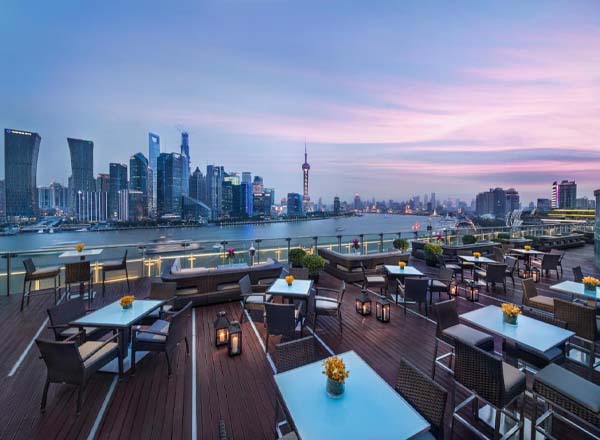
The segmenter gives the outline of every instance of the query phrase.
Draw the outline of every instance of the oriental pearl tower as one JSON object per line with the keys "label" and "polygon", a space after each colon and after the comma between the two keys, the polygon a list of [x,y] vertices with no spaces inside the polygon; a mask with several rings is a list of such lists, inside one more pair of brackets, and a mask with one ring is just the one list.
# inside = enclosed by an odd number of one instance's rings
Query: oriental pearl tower
{"label": "oriental pearl tower", "polygon": [[306,142],[305,144],[305,151],[304,155],[305,159],[302,166],[303,174],[303,208],[306,213],[310,200],[309,191],[309,175],[310,165],[307,159],[307,153]]}

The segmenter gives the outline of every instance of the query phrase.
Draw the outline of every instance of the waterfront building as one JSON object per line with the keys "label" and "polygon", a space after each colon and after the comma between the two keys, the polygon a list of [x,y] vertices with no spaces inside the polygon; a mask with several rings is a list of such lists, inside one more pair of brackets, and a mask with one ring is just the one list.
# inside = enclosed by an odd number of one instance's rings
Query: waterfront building
{"label": "waterfront building", "polygon": [[129,221],[129,191],[127,188],[122,190],[118,191],[118,221]]}
{"label": "waterfront building", "polygon": [[288,193],[287,198],[287,215],[290,217],[303,216],[302,205],[302,196],[297,193]]}
{"label": "waterfront building", "polygon": [[545,212],[549,212],[552,208],[552,203],[550,199],[544,198],[539,198],[538,197],[536,206],[539,211]]}
{"label": "waterfront building", "polygon": [[235,214],[233,212],[233,190],[234,186],[240,186],[238,185],[234,185],[231,181],[227,180],[222,183],[222,207],[221,205],[222,213],[222,217],[235,217]]}
{"label": "waterfront building", "polygon": [[73,199],[73,210],[75,220],[80,223],[92,223],[106,221],[107,219],[108,203],[108,195],[106,192],[98,191],[78,191]]}
{"label": "waterfront building", "polygon": [[43,211],[55,210],[66,211],[70,205],[70,196],[69,189],[56,182],[52,182],[49,186],[38,188],[38,208]]}
{"label": "waterfront building", "polygon": [[577,186],[575,181],[562,180],[560,183],[556,181],[552,183],[552,208],[560,208],[567,209],[576,207],[577,191]]}
{"label": "waterfront building", "polygon": [[305,143],[304,162],[302,166],[303,174],[303,195],[302,199],[303,209],[304,212],[308,212],[310,203],[309,188],[309,177],[310,165],[307,159],[307,148]]}
{"label": "waterfront building", "polygon": [[41,138],[38,133],[9,129],[5,129],[4,135],[5,157],[5,204],[6,216],[11,219],[36,217],[37,213],[37,163]]}
{"label": "waterfront building", "polygon": [[243,171],[245,172],[242,172],[242,183],[252,184],[252,173],[247,171]]}
{"label": "waterfront building", "polygon": [[354,197],[353,206],[354,206],[354,210],[358,211],[363,209],[363,204],[361,200],[360,196],[357,192]]}
{"label": "waterfront building", "polygon": [[341,209],[340,198],[337,196],[334,197],[333,206],[333,211],[335,215],[339,215],[341,211]]}
{"label": "waterfront building", "polygon": [[180,150],[182,158],[184,162],[183,166],[182,181],[182,195],[189,195],[189,183],[191,160],[190,156],[189,141],[189,134],[185,131],[181,133],[181,143]]}
{"label": "waterfront building", "polygon": [[67,138],[70,153],[72,174],[71,172],[71,185],[70,189],[73,196],[80,191],[85,192],[95,192],[96,186],[93,171],[93,153],[94,145],[92,141],[72,138]]}
{"label": "waterfront building", "polygon": [[247,195],[249,191],[251,184],[246,182],[243,182],[238,185],[233,185],[232,190],[232,211],[231,216],[237,218],[247,218],[251,213],[249,215],[249,210],[247,205],[248,201]]}
{"label": "waterfront building", "polygon": [[188,196],[182,196],[182,218],[186,220],[193,221],[203,221],[211,219],[212,217],[210,208],[204,203],[196,199],[192,198]]}
{"label": "waterfront building", "polygon": [[5,188],[5,182],[4,180],[0,180],[0,221],[4,221],[6,217],[6,207]]}
{"label": "waterfront building", "polygon": [[[274,203],[274,196],[275,198],[274,190],[269,188],[263,188],[263,191],[258,193],[253,193],[252,210],[252,215],[255,217],[267,217],[271,215],[271,210]],[[285,200],[285,204],[287,203],[287,199],[283,199]]]}
{"label": "waterfront building", "polygon": [[190,177],[189,188],[189,197],[196,200],[201,202],[206,203],[206,180],[198,166],[195,170]]}
{"label": "waterfront building", "polygon": [[108,204],[108,215],[109,219],[119,219],[119,192],[128,189],[127,176],[127,165],[116,163],[109,163],[109,181]]}
{"label": "waterfront building", "polygon": [[98,173],[96,179],[96,188],[95,186],[96,191],[102,191],[107,193],[109,192],[110,182],[110,175],[107,173]]}
{"label": "waterfront building", "polygon": [[148,217],[148,201],[151,196],[149,189],[149,183],[151,186],[151,171],[148,160],[141,152],[132,156],[130,159],[129,173],[130,171],[129,190],[132,191],[138,191],[142,193],[143,203],[146,207],[142,210],[145,214],[144,217]]}
{"label": "waterfront building", "polygon": [[210,210],[214,220],[222,216],[222,195],[224,174],[224,169],[222,166],[212,165],[208,165],[206,173],[206,203]]}
{"label": "waterfront building", "polygon": [[170,215],[181,216],[181,206],[183,171],[185,160],[180,154],[174,153],[160,153],[157,164],[157,212],[159,216]]}
{"label": "waterfront building", "polygon": [[149,198],[149,210],[151,215],[156,215],[157,199],[156,189],[157,187],[157,161],[160,154],[160,137],[156,134],[150,132],[148,135],[149,151],[148,161],[152,174],[152,194]]}
{"label": "waterfront building", "polygon": [[477,216],[490,215],[498,219],[505,218],[507,214],[516,209],[520,209],[520,197],[518,192],[513,188],[506,190],[498,187],[485,192],[479,193],[476,197],[475,209]]}
{"label": "waterfront building", "polygon": [[253,193],[262,193],[264,188],[263,179],[261,176],[255,176],[253,182],[253,189],[252,187]]}
{"label": "waterfront building", "polygon": [[[506,212],[509,213],[515,210],[519,210],[521,208],[520,199],[519,193],[513,188],[509,188],[506,192]],[[461,203],[457,200],[457,206]]]}
{"label": "waterfront building", "polygon": [[148,218],[148,210],[147,197],[145,193],[139,190],[135,190],[129,189],[127,197],[127,205],[128,221],[136,222]]}

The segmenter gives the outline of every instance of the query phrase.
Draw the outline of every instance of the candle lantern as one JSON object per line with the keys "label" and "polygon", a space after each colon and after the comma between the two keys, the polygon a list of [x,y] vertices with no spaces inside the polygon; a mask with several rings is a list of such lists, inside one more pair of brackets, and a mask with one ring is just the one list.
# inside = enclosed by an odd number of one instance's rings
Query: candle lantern
{"label": "candle lantern", "polygon": [[384,323],[388,323],[390,320],[390,305],[389,301],[385,298],[379,298],[376,303],[376,319]]}
{"label": "candle lantern", "polygon": [[467,295],[467,300],[471,301],[472,302],[478,302],[479,300],[479,286],[477,281],[472,281],[470,282],[469,282],[466,288]]}
{"label": "candle lantern", "polygon": [[356,300],[355,304],[356,312],[364,316],[371,315],[371,301],[369,298],[367,292],[363,291]]}
{"label": "candle lantern", "polygon": [[458,286],[455,280],[452,280],[449,285],[448,290],[449,295],[452,296],[458,296]]}
{"label": "candle lantern", "polygon": [[242,350],[242,330],[239,322],[234,320],[231,323],[229,327],[229,333],[228,352],[229,356],[236,356],[241,354]]}
{"label": "candle lantern", "polygon": [[531,276],[534,282],[537,283],[539,282],[541,277],[541,273],[539,269],[535,268],[532,268],[531,271]]}
{"label": "candle lantern", "polygon": [[226,316],[226,311],[222,311],[217,313],[217,318],[214,323],[215,333],[215,346],[217,347],[227,345],[229,341],[229,321]]}

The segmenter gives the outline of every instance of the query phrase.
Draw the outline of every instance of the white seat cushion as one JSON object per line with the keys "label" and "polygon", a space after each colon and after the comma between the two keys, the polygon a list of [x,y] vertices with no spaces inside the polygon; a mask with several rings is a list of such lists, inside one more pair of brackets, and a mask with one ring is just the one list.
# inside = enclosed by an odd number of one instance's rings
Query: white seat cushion
{"label": "white seat cushion", "polygon": [[320,309],[332,310],[336,310],[338,306],[337,302],[327,298],[319,297],[315,297],[315,308]]}
{"label": "white seat cushion", "polygon": [[176,258],[173,263],[171,269],[171,273],[175,274],[180,272],[181,270],[181,263],[180,258]]}
{"label": "white seat cushion", "polygon": [[367,276],[367,282],[370,283],[385,283],[385,277],[376,275],[372,275],[374,276]]}
{"label": "white seat cushion", "polygon": [[[142,331],[138,332],[136,337],[138,341],[153,342],[163,342],[166,340],[166,336],[161,335],[157,335],[149,333],[144,333],[142,329]],[[149,330],[154,331],[165,333],[168,333],[169,327],[169,322],[164,320],[159,319],[152,324],[149,328]]]}
{"label": "white seat cushion", "polygon": [[[109,342],[97,352],[88,359],[84,361],[84,365],[88,367],[92,365],[102,357],[118,347],[117,343]],[[103,344],[103,341],[88,341],[78,347],[81,356],[83,359]]]}
{"label": "white seat cushion", "polygon": [[246,303],[259,304],[266,302],[270,302],[272,298],[272,295],[268,295],[264,296],[260,295],[253,295],[246,297],[245,301]]}

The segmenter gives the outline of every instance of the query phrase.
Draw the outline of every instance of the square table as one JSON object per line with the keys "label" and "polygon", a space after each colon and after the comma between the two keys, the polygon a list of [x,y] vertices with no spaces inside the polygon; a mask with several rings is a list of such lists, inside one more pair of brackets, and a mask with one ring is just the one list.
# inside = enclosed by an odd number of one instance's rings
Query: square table
{"label": "square table", "polygon": [[[479,257],[475,257],[471,255],[457,255],[458,258],[464,262],[472,263],[475,264],[479,263],[484,264],[497,263],[497,261],[491,259],[483,256]],[[464,281],[464,268],[463,264],[460,264],[461,270],[461,281],[465,282]]]}
{"label": "square table", "polygon": [[344,361],[350,373],[346,380],[345,393],[338,399],[329,398],[326,392],[326,376],[322,374],[322,360],[275,375],[274,378],[283,401],[293,421],[300,438],[313,440],[360,439],[409,439],[429,430],[430,425],[409,403],[386,382],[361,358],[353,350],[339,355]]}
{"label": "square table", "polygon": [[302,300],[304,303],[304,314],[308,313],[308,302],[313,282],[312,280],[307,280],[295,279],[290,287],[283,278],[277,278],[267,290],[266,293],[294,300],[295,299]]}
{"label": "square table", "polygon": [[66,251],[59,255],[59,258],[73,258],[80,257],[80,261],[84,261],[86,256],[95,256],[99,255],[104,251],[100,247],[95,249],[85,249],[80,252],[76,250],[72,250]]}
{"label": "square table", "polygon": [[585,290],[584,284],[572,281],[563,281],[563,282],[550,286],[550,290],[555,290],[560,292],[568,294],[582,297],[589,300],[596,301],[600,300],[600,288],[597,286],[595,291],[589,291]]}
{"label": "square table", "polygon": [[[414,276],[421,277],[425,275],[414,266],[405,266],[403,270],[397,265],[383,265],[389,278],[397,279],[403,280],[405,276]],[[396,304],[398,304],[399,295],[398,290],[398,285],[394,282],[394,291],[390,293]],[[388,285],[388,292],[389,290],[389,282]]]}
{"label": "square table", "polygon": [[[120,346],[122,355],[127,354],[124,360],[124,371],[127,371],[131,366],[129,350],[129,333],[131,326],[138,322],[145,317],[164,304],[165,300],[135,300],[131,308],[127,309],[122,308],[118,300],[86,315],[70,323],[71,326],[82,327],[95,327],[117,329],[120,333]],[[115,359],[100,371],[117,372],[117,362]],[[146,352],[137,353],[136,360],[137,361],[147,354]]]}
{"label": "square table", "polygon": [[460,315],[460,319],[489,332],[538,352],[543,353],[563,343],[573,336],[574,332],[522,315],[518,316],[518,325],[513,325],[504,323],[502,309],[497,306],[490,305],[485,307],[469,312]]}
{"label": "square table", "polygon": [[544,252],[532,249],[531,250],[519,249],[513,249],[512,248],[511,253],[515,253],[523,255],[525,259],[525,263],[526,269],[530,270],[531,262],[531,258],[532,256],[543,255],[546,253]]}

